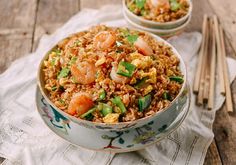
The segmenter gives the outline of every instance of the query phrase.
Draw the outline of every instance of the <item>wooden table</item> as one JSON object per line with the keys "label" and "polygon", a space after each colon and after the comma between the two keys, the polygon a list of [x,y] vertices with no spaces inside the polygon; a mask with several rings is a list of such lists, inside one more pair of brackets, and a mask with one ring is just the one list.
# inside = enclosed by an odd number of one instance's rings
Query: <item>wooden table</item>
{"label": "wooden table", "polygon": [[[98,8],[98,7],[108,3],[117,4],[122,2],[118,0],[49,0],[1,0],[0,5],[0,73],[4,72],[11,63],[12,61],[29,53],[34,51],[42,34],[49,34],[53,32],[69,19],[69,18],[82,9],[86,7]],[[229,115],[224,105],[217,113],[213,128],[215,136],[214,140],[208,150],[204,165],[205,164],[215,165],[222,164],[229,164],[236,165],[236,114]],[[227,50],[228,54],[235,55],[236,45],[236,9],[235,11],[236,4],[236,0],[193,0],[194,6],[192,20],[186,31],[200,31],[202,22],[202,17],[204,13],[210,14],[215,13],[220,19],[227,34],[228,39]],[[234,101],[234,108],[236,101],[236,82],[235,80],[231,87]],[[0,158],[0,162],[4,159]]]}

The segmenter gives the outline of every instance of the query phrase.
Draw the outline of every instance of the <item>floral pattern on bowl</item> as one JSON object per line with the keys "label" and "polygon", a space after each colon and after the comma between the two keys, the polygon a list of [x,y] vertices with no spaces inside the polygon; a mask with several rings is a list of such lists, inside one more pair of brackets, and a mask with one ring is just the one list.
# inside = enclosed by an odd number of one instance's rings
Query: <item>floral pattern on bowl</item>
{"label": "floral pattern on bowl", "polygon": [[180,99],[183,99],[172,106],[174,110],[179,112],[179,116],[171,122],[163,119],[156,119],[151,121],[147,124],[140,127],[128,130],[122,131],[101,131],[87,128],[73,121],[61,114],[52,107],[46,100],[37,87],[36,95],[36,103],[38,111],[41,117],[48,127],[57,135],[71,143],[88,149],[104,151],[110,151],[118,153],[132,151],[142,149],[147,146],[159,141],[165,137],[179,127],[186,117],[189,111],[190,101],[190,92],[188,87],[186,87],[185,92],[181,95]]}

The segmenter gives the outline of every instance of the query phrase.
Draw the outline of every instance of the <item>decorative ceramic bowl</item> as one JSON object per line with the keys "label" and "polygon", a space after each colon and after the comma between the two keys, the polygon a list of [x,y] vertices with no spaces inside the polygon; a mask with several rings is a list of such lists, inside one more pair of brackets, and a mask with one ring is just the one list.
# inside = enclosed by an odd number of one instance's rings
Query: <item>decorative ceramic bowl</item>
{"label": "decorative ceramic bowl", "polygon": [[183,17],[177,20],[169,22],[166,22],[162,23],[149,20],[147,20],[141,17],[136,15],[130,11],[127,7],[126,2],[126,0],[123,0],[122,5],[123,3],[123,7],[124,13],[129,19],[130,20],[136,24],[137,24],[144,27],[155,29],[172,29],[180,26],[186,22],[191,16],[192,12],[192,6],[193,8],[192,1],[190,0],[188,0],[189,5],[189,9],[187,14]]}
{"label": "decorative ceramic bowl", "polygon": [[171,112],[165,117],[172,118],[172,112],[180,114],[173,121],[166,118],[154,118],[154,120],[150,120],[147,124],[137,128],[124,131],[106,131],[92,130],[81,125],[77,121],[73,121],[68,115],[65,115],[57,110],[49,103],[47,98],[41,93],[42,91],[37,88],[36,95],[36,103],[38,111],[41,117],[47,126],[57,135],[73,144],[89,149],[101,151],[109,151],[117,153],[124,152],[128,152],[142,149],[161,140],[166,137],[172,132],[178,128],[184,120],[190,110],[189,108],[190,104],[190,98],[191,94],[187,85],[183,93],[176,103]]}
{"label": "decorative ceramic bowl", "polygon": [[180,34],[185,28],[189,23],[191,19],[191,16],[187,18],[187,20],[181,25],[175,28],[171,29],[155,29],[142,26],[134,22],[128,17],[124,11],[123,9],[123,14],[128,24],[136,29],[143,30],[141,31],[146,31],[157,35],[163,38],[167,38]]}
{"label": "decorative ceramic bowl", "polygon": [[108,131],[122,131],[134,128],[140,127],[154,120],[159,120],[163,121],[163,120],[167,123],[172,123],[178,116],[181,111],[176,107],[182,106],[184,105],[178,103],[186,102],[186,99],[183,100],[183,98],[186,94],[186,79],[187,75],[186,72],[186,68],[182,58],[175,48],[169,44],[169,43],[157,36],[152,34],[148,34],[154,37],[157,41],[162,42],[172,48],[172,50],[176,56],[180,59],[180,69],[183,75],[184,82],[182,83],[182,87],[179,93],[176,97],[170,104],[169,106],[163,109],[152,115],[133,121],[128,122],[112,123],[111,124],[107,123],[100,123],[84,120],[70,115],[56,107],[50,100],[47,95],[49,95],[48,94],[44,87],[45,85],[43,79],[44,81],[43,66],[43,61],[48,58],[49,53],[46,54],[42,60],[39,67],[38,74],[38,84],[40,91],[45,99],[45,100],[50,106],[54,111],[56,113],[72,122],[84,127],[92,129]]}

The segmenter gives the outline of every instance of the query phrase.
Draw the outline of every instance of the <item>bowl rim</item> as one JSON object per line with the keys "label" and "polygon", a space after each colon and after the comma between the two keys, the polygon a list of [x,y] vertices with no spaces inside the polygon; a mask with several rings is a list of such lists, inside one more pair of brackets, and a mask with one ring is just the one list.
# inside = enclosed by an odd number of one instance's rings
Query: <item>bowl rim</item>
{"label": "bowl rim", "polygon": [[141,17],[136,15],[130,11],[127,7],[126,2],[126,0],[123,0],[122,3],[123,8],[125,12],[127,12],[133,17],[141,22],[143,22],[150,25],[157,26],[165,26],[178,24],[187,19],[187,17],[191,16],[192,11],[193,7],[192,0],[187,0],[189,4],[189,9],[187,14],[183,17],[182,17],[179,19],[173,21],[165,22],[157,22],[149,20],[147,20]]}
{"label": "bowl rim", "polygon": [[140,29],[144,31],[148,31],[154,33],[171,33],[182,30],[184,28],[188,25],[191,20],[191,14],[184,23],[179,26],[175,28],[169,29],[156,29],[147,27],[140,25],[135,22],[131,20],[125,12],[123,9],[123,14],[126,20],[129,23],[133,26]]}
{"label": "bowl rim", "polygon": [[[135,151],[140,150],[147,147],[152,145],[162,140],[169,135],[178,129],[183,123],[189,115],[191,110],[190,108],[191,104],[192,97],[191,94],[192,91],[190,85],[188,81],[187,84],[186,84],[189,91],[188,96],[188,100],[189,98],[188,104],[184,107],[186,108],[186,112],[183,115],[179,121],[179,122],[173,129],[168,132],[161,133],[159,134],[163,134],[163,136],[157,139],[150,143],[143,146],[138,147],[135,149],[129,148],[131,149],[122,149],[122,152],[118,152],[111,150],[104,150],[88,148],[81,146],[77,144],[73,143],[75,146],[82,147],[82,148],[94,151],[100,151],[105,153],[106,152],[119,153],[123,153]],[[53,133],[62,139],[70,143],[71,143],[69,139],[64,138],[50,128],[49,128]],[[39,109],[40,109],[37,103],[36,102],[36,108],[39,114],[41,118],[42,116]],[[37,98],[37,92],[41,92],[38,90],[39,88],[38,86],[35,94]],[[45,120],[43,119],[44,124],[48,127],[49,127]],[[172,122],[171,125],[173,124]]]}
{"label": "bowl rim", "polygon": [[[87,31],[85,30],[89,28],[92,26],[90,26],[85,29],[83,27],[81,30],[77,31],[74,33],[70,34],[66,37],[60,40],[49,50],[47,51],[41,60],[37,71],[37,83],[41,93],[47,102],[56,110],[68,118],[72,119],[79,122],[85,123],[89,125],[94,125],[92,126],[98,125],[102,127],[110,127],[120,125],[126,125],[140,122],[148,119],[149,118],[159,115],[165,111],[174,104],[176,100],[180,97],[184,90],[187,83],[187,71],[185,63],[178,51],[169,43],[165,40],[160,37],[149,32],[144,31],[131,28],[127,28],[129,29],[138,31],[146,33],[149,35],[150,35],[155,38],[158,42],[162,42],[170,47],[175,55],[178,57],[183,68],[183,72],[181,69],[181,71],[184,76],[184,81],[182,84],[181,90],[179,92],[175,99],[171,101],[171,103],[166,107],[160,110],[149,116],[144,117],[133,121],[120,122],[116,123],[101,123],[85,120],[78,118],[74,116],[70,115],[59,108],[52,102],[46,94],[42,85],[43,80],[41,79],[42,71],[44,60],[48,58],[49,54],[50,51],[54,48],[55,48],[58,43],[75,35],[80,32]],[[109,26],[107,27],[116,28],[121,28],[118,26]],[[115,129],[117,128],[113,128],[111,129]]]}

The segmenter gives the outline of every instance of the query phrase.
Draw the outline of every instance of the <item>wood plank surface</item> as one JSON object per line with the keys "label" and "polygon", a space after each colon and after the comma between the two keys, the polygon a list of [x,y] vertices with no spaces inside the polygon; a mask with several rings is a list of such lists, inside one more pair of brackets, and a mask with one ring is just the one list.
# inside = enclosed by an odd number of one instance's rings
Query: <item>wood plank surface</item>
{"label": "wood plank surface", "polygon": [[36,20],[36,24],[34,38],[33,50],[34,48],[34,51],[38,44],[38,42],[42,35],[46,34],[50,34],[52,33],[58,28],[65,23],[68,19],[79,11],[80,7],[80,1],[78,0],[55,0],[51,1],[45,0],[39,0],[37,16]]}
{"label": "wood plank surface", "polygon": [[216,13],[216,14],[220,19],[220,21],[222,25],[226,32],[226,34],[230,42],[230,43],[234,50],[235,53],[236,51],[236,37],[235,39],[236,33],[236,11],[235,9],[236,5],[236,1],[234,0],[228,0],[224,1],[220,0],[209,0],[210,3],[212,7]]}
{"label": "wood plank surface", "polygon": [[0,24],[0,29],[24,29],[24,28],[28,29],[32,29],[34,24],[35,13],[37,4],[37,1],[35,0],[30,0],[32,1],[26,0],[10,0],[12,1],[6,0],[1,0],[0,3],[0,15],[1,19]]}
{"label": "wood plank surface", "polygon": [[186,31],[201,31],[203,19],[204,14],[212,15],[214,12],[211,7],[208,1],[206,0],[194,0],[192,1],[193,3],[193,7],[192,18],[189,25],[187,26]]}
{"label": "wood plank surface", "polygon": [[37,1],[35,0],[27,1],[29,0],[1,0],[0,3],[0,60],[0,74],[11,64],[11,62],[20,57],[29,53],[31,50],[33,34],[33,27],[34,29],[36,11]]}
{"label": "wood plank surface", "polygon": [[210,146],[208,150],[208,152],[205,159],[204,165],[222,165],[222,164],[218,151],[215,140],[214,139]]}
{"label": "wood plank surface", "polygon": [[104,5],[109,4],[115,4],[113,5],[118,4],[122,4],[122,0],[80,0],[80,3],[81,9],[86,8],[92,8],[96,9],[99,8]]}
{"label": "wood plank surface", "polygon": [[226,109],[226,108],[225,104],[222,109],[219,111],[218,111],[215,119],[214,128],[213,128],[215,136],[215,140],[217,144],[221,158],[223,164],[230,165],[235,165],[236,163],[236,130],[235,123],[233,126],[233,122],[234,124],[236,120],[235,114],[231,116],[228,113]]}

